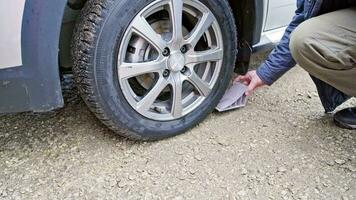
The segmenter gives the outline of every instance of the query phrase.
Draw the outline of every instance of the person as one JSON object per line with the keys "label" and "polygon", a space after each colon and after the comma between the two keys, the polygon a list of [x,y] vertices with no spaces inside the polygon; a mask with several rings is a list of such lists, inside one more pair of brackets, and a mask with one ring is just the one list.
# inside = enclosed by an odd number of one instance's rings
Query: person
{"label": "person", "polygon": [[[318,93],[326,112],[331,113],[340,105],[350,98],[356,96],[356,0],[297,0],[297,9],[292,21],[286,29],[285,33],[280,42],[271,53],[267,59],[257,70],[249,71],[246,75],[238,76],[236,80],[249,86],[245,95],[250,96],[256,89],[266,85],[270,86],[284,74],[297,64],[306,70],[310,75],[317,87]],[[356,107],[352,107],[338,112],[334,116],[334,120],[339,127],[351,129],[356,129]]]}

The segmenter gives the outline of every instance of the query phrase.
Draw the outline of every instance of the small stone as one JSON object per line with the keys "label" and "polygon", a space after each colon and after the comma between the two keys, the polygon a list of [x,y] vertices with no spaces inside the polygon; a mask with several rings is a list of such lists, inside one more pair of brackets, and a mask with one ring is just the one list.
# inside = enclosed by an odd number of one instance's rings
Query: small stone
{"label": "small stone", "polygon": [[351,165],[350,165],[346,167],[348,168],[347,169],[351,171],[352,172],[356,172],[356,167]]}
{"label": "small stone", "polygon": [[287,171],[287,170],[288,169],[283,166],[279,167],[278,166],[277,172],[279,172],[283,173]]}
{"label": "small stone", "polygon": [[248,172],[248,170],[244,168],[243,168],[241,172],[242,175],[246,175]]}
{"label": "small stone", "polygon": [[121,180],[118,184],[119,187],[122,188],[126,186],[127,185],[125,181]]}
{"label": "small stone", "polygon": [[329,183],[325,182],[322,183],[324,187],[329,187],[330,186]]}
{"label": "small stone", "polygon": [[298,168],[294,168],[293,167],[292,172],[296,174],[300,174],[301,173],[299,169]]}
{"label": "small stone", "polygon": [[343,189],[343,192],[346,192],[350,190],[351,189],[347,186],[346,185]]}
{"label": "small stone", "polygon": [[128,178],[130,180],[135,180],[135,176],[133,175],[129,175]]}
{"label": "small stone", "polygon": [[220,139],[216,142],[220,145],[223,146],[229,146],[228,142],[222,139]]}
{"label": "small stone", "polygon": [[296,122],[292,122],[292,124],[294,127],[298,127],[298,123]]}
{"label": "small stone", "polygon": [[349,200],[349,198],[345,196],[342,196],[341,199],[344,200]]}
{"label": "small stone", "polygon": [[246,196],[247,192],[243,190],[240,191],[236,194],[239,196]]}
{"label": "small stone", "polygon": [[282,196],[286,196],[288,192],[286,190],[282,190],[281,193]]}
{"label": "small stone", "polygon": [[319,183],[321,182],[321,180],[319,176],[318,175],[315,179],[316,182]]}
{"label": "small stone", "polygon": [[321,176],[325,179],[328,179],[329,177],[329,176],[325,174]]}
{"label": "small stone", "polygon": [[315,193],[319,194],[320,192],[320,188],[316,187],[315,186],[314,191]]}
{"label": "small stone", "polygon": [[189,168],[189,173],[192,175],[196,174],[197,170],[192,168],[190,170]]}
{"label": "small stone", "polygon": [[176,149],[175,152],[177,155],[184,155],[184,151],[183,151],[179,149],[180,150]]}
{"label": "small stone", "polygon": [[115,180],[110,180],[109,184],[110,186],[111,187],[115,187],[113,186],[117,185],[117,181]]}
{"label": "small stone", "polygon": [[328,160],[327,162],[326,160],[326,164],[330,166],[334,166],[335,164],[336,163],[332,160]]}
{"label": "small stone", "polygon": [[340,165],[342,165],[346,163],[346,161],[341,159],[336,159],[335,162],[336,163]]}
{"label": "small stone", "polygon": [[227,196],[228,199],[231,200],[235,200],[238,198],[231,192],[229,192],[229,194]]}
{"label": "small stone", "polygon": [[272,186],[276,184],[275,183],[274,179],[268,179],[268,184]]}
{"label": "small stone", "polygon": [[251,149],[252,148],[256,148],[257,146],[257,144],[251,143],[250,144]]}
{"label": "small stone", "polygon": [[194,158],[199,161],[202,161],[204,159],[199,155],[195,155]]}
{"label": "small stone", "polygon": [[187,179],[182,175],[178,175],[177,178],[182,181]]}

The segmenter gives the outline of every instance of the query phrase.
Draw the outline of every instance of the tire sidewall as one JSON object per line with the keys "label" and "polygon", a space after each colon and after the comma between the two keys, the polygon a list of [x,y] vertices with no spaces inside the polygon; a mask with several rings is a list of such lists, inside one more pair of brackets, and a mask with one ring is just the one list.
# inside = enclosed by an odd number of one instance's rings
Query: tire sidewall
{"label": "tire sidewall", "polygon": [[226,1],[216,0],[199,0],[212,11],[220,26],[223,38],[224,52],[224,57],[221,70],[217,81],[210,95],[205,99],[201,105],[192,112],[180,119],[168,121],[157,121],[146,118],[133,109],[127,101],[121,90],[120,83],[118,79],[117,66],[119,48],[124,34],[132,19],[143,9],[156,0],[143,0],[137,1],[127,0],[113,1],[112,5],[104,15],[104,19],[98,28],[98,34],[95,51],[93,70],[93,76],[98,94],[100,103],[107,117],[113,121],[115,125],[127,130],[132,131],[137,135],[143,139],[160,139],[176,135],[184,132],[204,119],[213,110],[224,93],[232,75],[236,53],[236,31],[232,15],[230,11]]}

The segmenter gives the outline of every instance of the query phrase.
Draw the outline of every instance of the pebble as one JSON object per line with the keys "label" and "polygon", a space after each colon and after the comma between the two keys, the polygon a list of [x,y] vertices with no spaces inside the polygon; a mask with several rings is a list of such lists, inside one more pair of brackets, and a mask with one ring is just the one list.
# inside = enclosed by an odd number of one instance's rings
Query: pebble
{"label": "pebble", "polygon": [[286,196],[288,193],[286,190],[282,190],[281,193],[282,196]]}
{"label": "pebble", "polygon": [[335,164],[336,163],[332,160],[328,160],[327,159],[326,164],[330,166],[334,166]]}
{"label": "pebble", "polygon": [[281,167],[278,167],[277,172],[279,172],[283,173],[287,171],[287,168],[283,166],[279,166]]}
{"label": "pebble", "polygon": [[274,179],[268,179],[268,184],[272,186],[276,184],[275,183]]}
{"label": "pebble", "polygon": [[252,148],[256,148],[257,146],[257,144],[251,143],[250,144],[251,149]]}
{"label": "pebble", "polygon": [[110,180],[109,184],[110,186],[111,187],[115,187],[113,186],[117,185],[117,181],[115,180]]}
{"label": "pebble", "polygon": [[229,146],[228,142],[227,141],[223,139],[220,139],[216,142],[220,145],[223,146]]}
{"label": "pebble", "polygon": [[342,196],[341,199],[344,200],[349,200],[349,198],[345,196]]}
{"label": "pebble", "polygon": [[247,192],[244,190],[242,190],[238,192],[237,195],[240,196],[246,196]]}
{"label": "pebble", "polygon": [[300,174],[301,173],[299,169],[298,168],[294,168],[293,167],[292,172],[296,174]]}
{"label": "pebble", "polygon": [[126,186],[127,184],[125,181],[121,180],[118,184],[119,187],[122,188]]}
{"label": "pebble", "polygon": [[135,180],[135,176],[133,175],[129,175],[128,178],[130,180]]}
{"label": "pebble", "polygon": [[192,168],[190,170],[189,168],[189,173],[193,175],[196,174],[197,170]]}
{"label": "pebble", "polygon": [[246,175],[248,172],[248,170],[244,168],[243,168],[241,172],[241,175]]}
{"label": "pebble", "polygon": [[328,182],[324,182],[322,183],[324,187],[329,187],[330,186]]}
{"label": "pebble", "polygon": [[341,159],[336,159],[335,162],[336,163],[340,165],[342,165],[346,163],[346,161]]}
{"label": "pebble", "polygon": [[347,168],[348,169],[352,172],[356,172],[356,167],[351,165],[347,166]]}
{"label": "pebble", "polygon": [[202,161],[204,159],[199,155],[195,155],[194,158],[199,161]]}

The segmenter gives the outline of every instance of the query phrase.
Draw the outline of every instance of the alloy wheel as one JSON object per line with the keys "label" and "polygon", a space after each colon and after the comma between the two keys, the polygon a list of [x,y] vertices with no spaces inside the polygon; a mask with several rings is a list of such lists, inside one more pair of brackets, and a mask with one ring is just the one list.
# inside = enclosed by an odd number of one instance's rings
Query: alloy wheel
{"label": "alloy wheel", "polygon": [[221,70],[224,51],[221,30],[213,13],[203,4],[197,0],[157,0],[145,7],[132,21],[127,29],[120,45],[118,57],[118,75],[120,86],[127,101],[133,109],[147,118],[160,121],[165,121],[179,119],[194,111],[208,96],[214,88]]}

